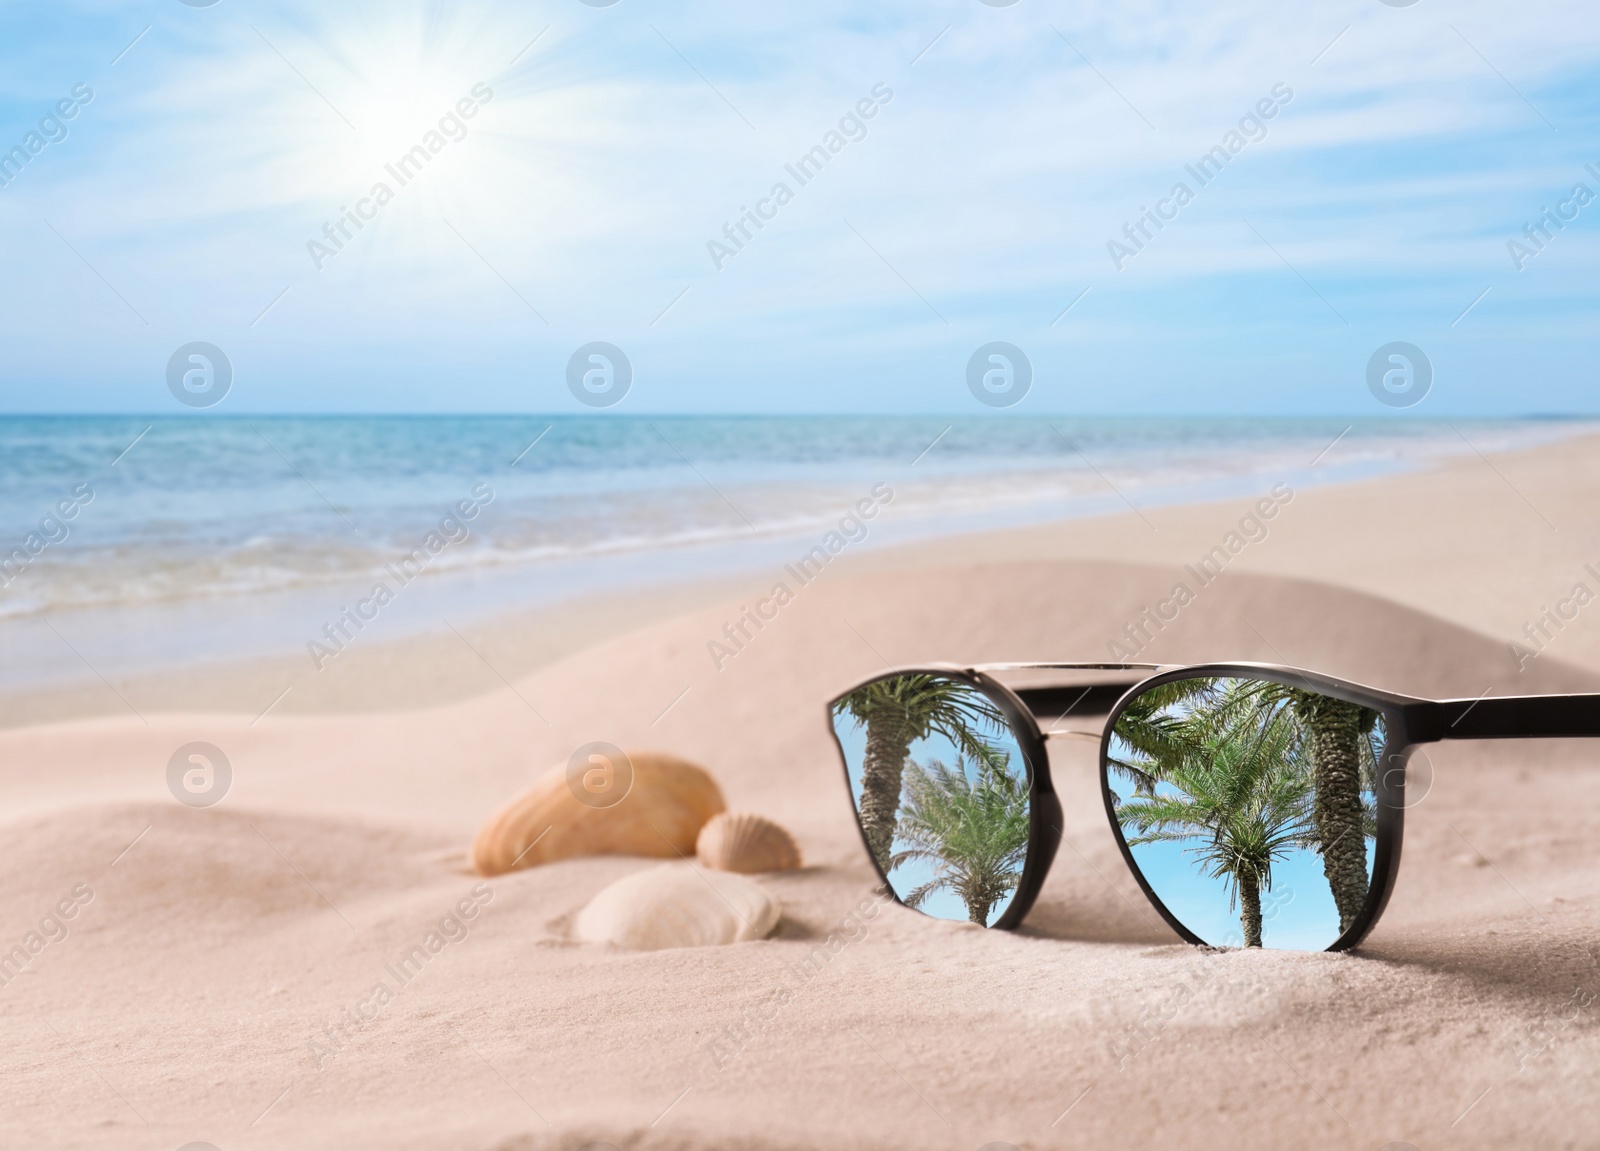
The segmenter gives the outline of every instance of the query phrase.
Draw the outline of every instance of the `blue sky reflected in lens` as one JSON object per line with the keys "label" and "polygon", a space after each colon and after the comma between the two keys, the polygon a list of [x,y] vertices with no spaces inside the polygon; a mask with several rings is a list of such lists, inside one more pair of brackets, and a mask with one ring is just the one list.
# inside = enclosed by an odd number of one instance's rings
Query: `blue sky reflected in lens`
{"label": "blue sky reflected in lens", "polygon": [[[1212,946],[1243,946],[1238,906],[1229,907],[1229,893],[1222,879],[1209,878],[1196,866],[1193,858],[1182,844],[1145,844],[1130,848],[1141,871],[1166,907],[1197,936]],[[1263,947],[1302,950],[1324,950],[1338,938],[1338,915],[1318,854],[1301,848],[1273,867],[1273,891],[1262,891]],[[1112,789],[1121,799],[1131,795],[1132,787],[1113,780]],[[1370,876],[1376,843],[1368,841],[1367,865]]]}

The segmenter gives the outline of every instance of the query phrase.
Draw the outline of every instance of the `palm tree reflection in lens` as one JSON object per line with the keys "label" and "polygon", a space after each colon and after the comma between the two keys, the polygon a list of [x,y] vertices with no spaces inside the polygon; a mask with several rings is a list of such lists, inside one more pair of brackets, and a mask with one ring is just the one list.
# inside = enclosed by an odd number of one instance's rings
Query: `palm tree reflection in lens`
{"label": "palm tree reflection in lens", "polygon": [[[935,892],[950,891],[962,901],[970,921],[986,925],[1018,886],[1029,843],[1029,807],[1027,782],[1006,717],[983,692],[964,682],[936,674],[920,673],[887,677],[856,690],[835,703],[834,716],[842,745],[848,732],[865,727],[865,745],[859,761],[858,817],[868,848],[904,903],[924,910]],[[922,764],[912,755],[920,743],[941,739],[954,754],[954,767],[930,753]],[[907,866],[925,865],[928,877],[908,888]]]}
{"label": "palm tree reflection in lens", "polygon": [[1005,731],[1005,718],[987,697],[965,683],[929,673],[891,677],[868,684],[840,700],[835,706],[835,721],[847,715],[866,727],[867,737],[858,816],[869,847],[881,868],[887,873],[902,788],[902,773],[913,743],[935,732],[946,737],[962,755],[980,757],[995,750],[978,732],[982,730]]}
{"label": "palm tree reflection in lens", "polygon": [[1111,769],[1132,783],[1132,795],[1116,797],[1115,811],[1125,839],[1146,878],[1169,909],[1183,886],[1138,848],[1163,843],[1180,844],[1204,877],[1223,882],[1231,909],[1237,908],[1245,946],[1263,946],[1261,894],[1272,890],[1275,869],[1305,850],[1320,857],[1339,925],[1323,945],[1331,944],[1357,917],[1368,895],[1367,844],[1375,835],[1375,767],[1383,742],[1382,720],[1376,712],[1320,694],[1263,680],[1197,678],[1158,685],[1131,702],[1118,721],[1112,742]]}
{"label": "palm tree reflection in lens", "polygon": [[913,859],[932,863],[935,877],[901,896],[905,905],[919,909],[933,892],[948,887],[965,903],[970,921],[986,927],[994,907],[1012,893],[1019,882],[1030,838],[1027,784],[1008,772],[1005,754],[979,762],[976,783],[969,778],[969,766],[961,760],[954,769],[935,760],[926,767],[912,763],[907,766],[904,810],[899,820],[895,843],[904,845],[890,857],[890,871]]}

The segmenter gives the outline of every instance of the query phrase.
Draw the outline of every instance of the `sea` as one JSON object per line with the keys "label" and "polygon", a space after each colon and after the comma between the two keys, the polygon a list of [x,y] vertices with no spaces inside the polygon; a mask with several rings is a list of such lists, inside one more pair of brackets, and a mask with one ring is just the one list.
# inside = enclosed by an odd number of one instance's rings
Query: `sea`
{"label": "sea", "polygon": [[[582,596],[766,569],[775,573],[836,530],[854,551],[981,530],[1262,494],[1276,483],[1305,488],[1427,467],[1448,457],[1527,447],[1593,431],[1595,424],[1558,420],[1356,423],[1338,419],[559,416],[0,416],[0,691],[209,662],[308,652],[347,611],[371,612],[362,640],[392,639]],[[382,606],[371,602],[377,584],[390,591]]]}

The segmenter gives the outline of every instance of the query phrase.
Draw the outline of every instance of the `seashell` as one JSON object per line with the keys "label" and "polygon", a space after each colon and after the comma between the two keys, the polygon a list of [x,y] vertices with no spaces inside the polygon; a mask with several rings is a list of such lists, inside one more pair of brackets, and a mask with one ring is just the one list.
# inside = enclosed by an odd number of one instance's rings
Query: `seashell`
{"label": "seashell", "polygon": [[723,812],[712,817],[700,830],[696,846],[697,859],[705,866],[729,872],[752,873],[795,869],[801,866],[801,852],[791,834],[774,821],[756,814]]}
{"label": "seashell", "polygon": [[576,916],[573,935],[579,940],[641,950],[713,946],[761,939],[772,933],[782,913],[779,901],[754,881],[725,872],[705,871],[691,864],[664,864],[626,877],[600,890]]}
{"label": "seashell", "polygon": [[472,846],[473,865],[479,874],[491,876],[560,859],[585,855],[626,854],[668,858],[689,858],[694,850],[698,833],[707,820],[726,808],[717,783],[700,767],[673,756],[656,752],[615,753],[620,758],[625,758],[632,781],[621,800],[608,807],[580,798],[571,765],[557,765],[539,777],[529,790],[500,809],[481,828]]}

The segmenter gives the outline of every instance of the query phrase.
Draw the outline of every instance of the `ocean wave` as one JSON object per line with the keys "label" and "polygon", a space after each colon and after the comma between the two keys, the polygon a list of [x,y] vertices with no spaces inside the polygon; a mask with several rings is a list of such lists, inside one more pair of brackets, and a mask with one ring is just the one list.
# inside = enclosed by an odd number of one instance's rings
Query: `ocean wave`
{"label": "ocean wave", "polygon": [[893,520],[910,532],[1072,516],[1100,506],[1179,501],[1224,484],[1299,475],[1302,483],[1373,471],[1420,466],[1453,454],[1528,445],[1589,430],[1587,425],[1529,422],[1476,425],[1470,444],[1456,429],[1429,425],[1355,429],[1327,421],[1156,421],[1143,430],[1124,421],[1025,422],[973,429],[923,420],[676,420],[670,425],[675,464],[663,464],[649,428],[612,421],[571,421],[536,468],[492,459],[484,444],[496,436],[513,446],[537,421],[509,436],[497,421],[450,420],[428,440],[426,468],[412,464],[388,484],[376,477],[421,430],[387,420],[279,421],[269,432],[296,464],[240,453],[250,441],[226,422],[185,423],[146,435],[115,474],[90,472],[87,461],[110,454],[132,427],[85,419],[51,422],[50,430],[0,428],[0,459],[31,458],[24,483],[0,462],[1,539],[24,540],[46,494],[92,480],[94,495],[62,539],[14,574],[0,591],[0,621],[83,608],[147,605],[301,591],[379,578],[386,564],[408,551],[477,483],[494,493],[461,542],[438,554],[424,574],[429,581],[524,567],[533,579],[563,564],[805,537],[828,530],[874,482],[894,487]]}

